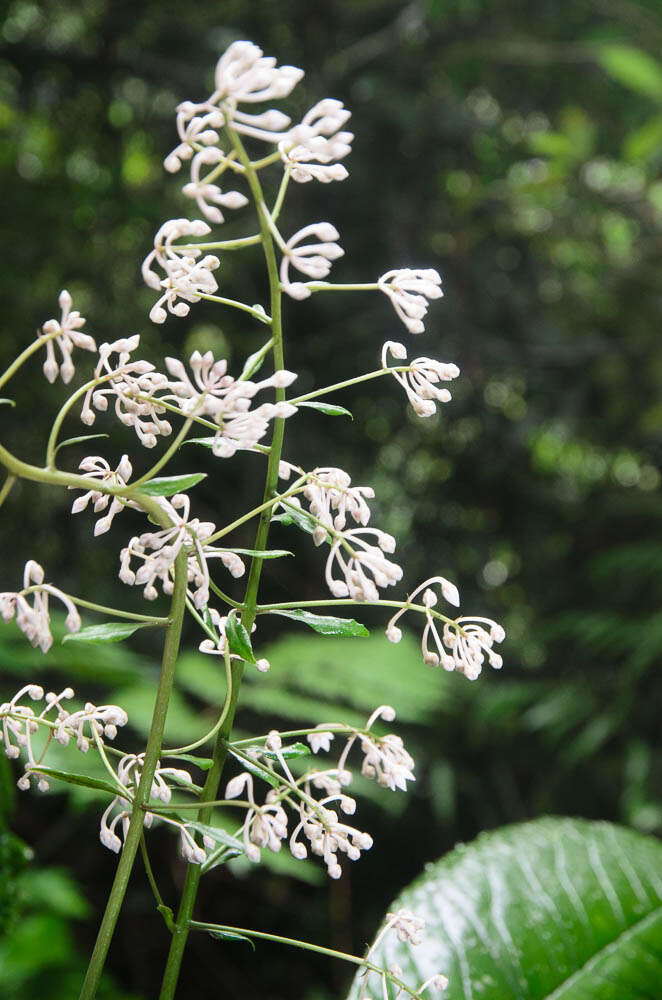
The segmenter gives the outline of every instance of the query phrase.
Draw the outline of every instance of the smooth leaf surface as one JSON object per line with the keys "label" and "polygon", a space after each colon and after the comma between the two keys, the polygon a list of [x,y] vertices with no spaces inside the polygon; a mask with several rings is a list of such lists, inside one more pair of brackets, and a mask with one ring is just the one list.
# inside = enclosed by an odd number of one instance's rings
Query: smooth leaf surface
{"label": "smooth leaf surface", "polygon": [[105,433],[97,433],[95,434],[78,436],[63,440],[64,441],[59,442],[55,449],[55,455],[63,448],[72,445],[86,442],[95,439],[107,438],[110,436]]}
{"label": "smooth leaf surface", "polygon": [[[662,845],[654,839],[611,824],[567,819],[548,818],[487,833],[468,845],[460,845],[407,888],[389,910],[407,907],[426,920],[424,943],[415,948],[402,944],[390,933],[375,952],[375,962],[385,965],[396,960],[403,968],[405,980],[415,987],[435,972],[443,972],[450,981],[443,1000],[660,1000],[662,979]],[[354,1000],[360,987],[356,979],[349,995]]]}
{"label": "smooth leaf surface", "polygon": [[[279,522],[287,526],[289,526],[293,524],[309,534],[313,534],[319,525],[316,519],[307,512],[293,505],[287,505],[286,512],[275,515],[271,518],[272,522]],[[330,541],[330,536],[327,532],[327,541]]]}
{"label": "smooth leaf surface", "polygon": [[123,622],[112,622],[84,628],[75,633],[66,633],[61,641],[85,642],[92,643],[119,642],[133,635],[137,630],[147,627],[154,627],[149,623]]}
{"label": "smooth leaf surface", "polygon": [[348,637],[369,637],[369,631],[364,625],[353,619],[346,619],[329,616],[320,616],[302,609],[278,609],[268,613],[293,619],[307,625],[316,632],[325,636]]}
{"label": "smooth leaf surface", "polygon": [[646,52],[632,46],[620,44],[601,45],[599,52],[598,60],[606,72],[614,79],[635,92],[662,101],[662,65]]}
{"label": "smooth leaf surface", "polygon": [[91,776],[68,772],[53,768],[44,766],[37,766],[30,769],[30,770],[47,778],[50,778],[70,784],[95,790],[107,792],[113,796],[117,796],[119,790],[108,781],[102,779],[98,779]]}
{"label": "smooth leaf surface", "polygon": [[300,742],[295,743],[287,746],[283,746],[278,753],[261,747],[261,754],[270,759],[276,760],[280,757],[287,759],[292,759],[311,755],[311,748],[307,745]]}
{"label": "smooth leaf surface", "polygon": [[168,497],[187,490],[193,487],[207,477],[205,473],[195,473],[191,474],[168,477],[160,477],[152,479],[138,487],[138,491],[149,496],[161,496]]}
{"label": "smooth leaf surface", "polygon": [[352,413],[344,407],[337,404],[324,403],[312,401],[305,401],[295,404],[299,407],[308,407],[319,411],[326,415],[337,416],[348,416],[353,419]]}
{"label": "smooth leaf surface", "polygon": [[247,662],[251,663],[255,663],[255,658],[253,652],[249,635],[246,629],[234,614],[230,614],[227,619],[225,629],[226,638],[227,638],[230,650],[238,655]]}
{"label": "smooth leaf surface", "polygon": [[223,550],[241,555],[245,555],[262,559],[274,559],[289,556],[293,556],[293,553],[287,550],[262,550],[238,548],[229,549]]}

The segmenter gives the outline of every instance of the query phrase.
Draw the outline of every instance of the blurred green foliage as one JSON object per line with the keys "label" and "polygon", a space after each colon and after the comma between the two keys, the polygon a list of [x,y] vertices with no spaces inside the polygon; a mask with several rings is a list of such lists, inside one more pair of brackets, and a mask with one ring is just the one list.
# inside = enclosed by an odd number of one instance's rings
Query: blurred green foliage
{"label": "blurred green foliage", "polygon": [[[0,172],[4,192],[0,363],[8,362],[54,310],[58,289],[68,286],[98,340],[140,331],[148,357],[210,348],[237,367],[260,342],[261,330],[206,303],[157,330],[146,319],[153,295],[140,282],[139,264],[162,220],[191,210],[160,163],[175,141],[173,106],[207,93],[215,59],[231,40],[245,36],[308,73],[292,99],[295,115],[325,95],[341,98],[354,112],[355,143],[345,184],[295,189],[286,208],[287,230],[324,217],[338,225],[347,256],[333,269],[336,280],[371,279],[393,266],[436,266],[446,292],[411,351],[458,362],[463,372],[443,413],[422,422],[409,413],[396,386],[350,390],[336,400],[353,410],[354,423],[310,412],[288,426],[287,457],[304,464],[335,463],[377,489],[379,524],[399,536],[406,587],[435,571],[457,580],[465,608],[500,619],[508,631],[504,670],[471,683],[424,669],[411,639],[394,649],[375,639],[350,641],[351,657],[329,640],[270,632],[273,673],[247,686],[240,726],[248,731],[301,715],[364,712],[377,700],[394,701],[416,753],[420,778],[415,795],[372,817],[381,834],[360,872],[331,887],[325,908],[314,885],[246,874],[240,894],[244,919],[296,934],[303,913],[311,935],[360,950],[396,890],[428,860],[486,828],[551,812],[619,820],[653,834],[661,831],[659,730],[662,569],[660,474],[662,443],[660,247],[662,243],[662,12],[656,0],[590,0],[561,4],[540,0],[352,0],[198,3],[194,6],[102,0],[10,0],[0,19]],[[116,591],[117,551],[130,530],[120,517],[105,545],[92,539],[90,517],[68,518],[69,497],[20,485],[2,510],[2,588],[13,587],[26,556],[37,556],[60,586],[138,608],[138,595]],[[405,337],[383,297],[320,298],[287,307],[288,366],[299,372],[302,393],[322,369],[331,381],[374,367],[383,340]],[[3,658],[14,679],[51,670],[124,698],[139,732],[147,716],[156,651],[141,637],[93,662],[70,645],[42,659],[18,643]],[[22,804],[14,826],[43,862],[63,864],[76,852],[85,894],[95,907],[103,901],[113,866],[90,834],[97,817],[79,812],[87,793],[73,794],[58,848],[44,851],[41,820],[62,821],[48,798]],[[222,974],[229,995],[282,995],[290,966],[265,945],[262,972],[236,948],[195,939],[186,971],[191,996],[214,995]],[[222,523],[240,514],[243,495],[259,497],[261,461],[254,455],[224,465],[221,492],[213,457],[185,448],[175,472],[207,471],[210,477],[194,491],[200,515]],[[150,994],[151,968],[162,960],[162,929],[147,891],[137,886],[116,945],[113,969],[125,986]],[[40,460],[47,417],[57,407],[62,388],[20,378],[10,392],[18,406],[0,410],[1,436],[17,452]],[[269,565],[266,592],[275,600],[322,593],[319,552],[280,526],[273,537],[299,557]],[[182,665],[171,735],[197,732],[219,683],[193,654]],[[254,302],[265,293],[259,252],[223,260],[223,287]],[[344,971],[329,985],[327,966],[305,956],[287,995],[327,997],[342,988]],[[203,890],[200,912],[217,913],[232,884],[221,871]],[[110,460],[136,448],[131,434],[120,429],[98,447]],[[156,858],[175,884],[182,875],[166,836]],[[93,919],[75,933],[84,952],[94,936]],[[229,237],[243,231],[239,214],[225,227]],[[67,459],[74,467],[86,452],[73,446]],[[236,543],[251,546],[249,530]]]}

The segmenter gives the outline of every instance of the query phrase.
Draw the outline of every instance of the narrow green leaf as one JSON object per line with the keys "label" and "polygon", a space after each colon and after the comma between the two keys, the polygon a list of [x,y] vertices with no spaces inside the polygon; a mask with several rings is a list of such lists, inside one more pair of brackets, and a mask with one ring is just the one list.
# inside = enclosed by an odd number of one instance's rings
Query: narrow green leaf
{"label": "narrow green leaf", "polygon": [[0,398],[0,405],[11,405],[9,406],[15,407],[16,405],[15,401],[9,398]]}
{"label": "narrow green leaf", "polygon": [[[319,525],[315,519],[304,510],[294,507],[288,507],[285,512],[271,517],[272,522],[279,522],[287,526],[289,526],[293,524],[312,535]],[[330,537],[327,531],[327,539],[330,543]]]}
{"label": "narrow green leaf", "polygon": [[103,433],[97,433],[97,434],[77,436],[77,437],[70,438],[60,442],[56,447],[54,453],[57,454],[61,448],[71,445],[76,444],[95,439],[108,438],[110,435]]}
{"label": "narrow green leaf", "polygon": [[240,853],[244,853],[244,847],[242,841],[235,837],[224,829],[186,819],[186,824],[197,832],[211,839],[216,843],[232,849]]}
{"label": "narrow green leaf", "polygon": [[209,929],[208,932],[213,938],[225,940],[242,941],[247,942],[251,947],[254,952],[255,946],[252,940],[246,936],[238,933],[220,929],[216,930]]}
{"label": "narrow green leaf", "polygon": [[273,610],[268,613],[285,617],[304,623],[318,633],[327,636],[358,637],[369,637],[369,631],[364,625],[353,619],[346,619],[329,616],[322,616],[300,609]]}
{"label": "narrow green leaf", "polygon": [[138,630],[147,627],[152,627],[151,623],[131,622],[110,622],[99,625],[83,628],[75,633],[68,633],[63,636],[63,641],[98,643],[109,642],[119,642],[129,637]]}
{"label": "narrow green leaf", "polygon": [[[415,880],[388,910],[413,909],[426,923],[423,942],[414,949],[398,941],[396,935],[385,935],[371,956],[376,965],[401,964],[405,982],[416,984],[441,971],[450,979],[444,1000],[464,1000],[471,996],[486,1000],[636,1000],[659,997],[662,965],[662,845],[658,840],[609,823],[547,818],[486,833],[469,845],[461,845]],[[363,993],[364,981],[357,975],[349,995],[354,1000]]]}
{"label": "narrow green leaf", "polygon": [[273,774],[266,769],[246,759],[238,754],[229,746],[228,751],[239,763],[242,769],[252,774],[262,780],[268,783],[275,788],[279,788],[281,783],[277,775]]}
{"label": "narrow green leaf", "polygon": [[168,497],[189,489],[201,482],[206,476],[205,472],[192,474],[168,477],[161,477],[152,479],[138,487],[138,491],[149,496],[161,496]]}
{"label": "narrow green leaf", "polygon": [[266,749],[261,749],[261,754],[270,759],[276,759],[280,756],[286,759],[292,759],[311,755],[311,748],[307,745],[300,742],[287,746],[282,747],[278,754],[276,752]]}
{"label": "narrow green leaf", "polygon": [[213,766],[213,760],[209,758],[204,758],[184,753],[175,755],[171,754],[163,753],[162,757],[171,760],[182,761],[193,765],[204,771],[208,771]]}
{"label": "narrow green leaf", "polygon": [[293,553],[287,550],[261,550],[238,548],[233,548],[221,551],[230,551],[237,554],[255,557],[262,559],[273,559],[288,556],[293,556]]}
{"label": "narrow green leaf", "polygon": [[231,652],[235,653],[248,663],[256,663],[252,648],[250,638],[247,631],[241,622],[237,619],[236,615],[231,613],[226,620],[225,632]]}
{"label": "narrow green leaf", "polygon": [[192,438],[188,438],[182,443],[187,444],[198,444],[211,449],[215,440],[215,437],[208,437]]}
{"label": "narrow green leaf", "polygon": [[63,771],[53,768],[42,766],[36,766],[30,769],[30,770],[45,777],[64,782],[70,784],[108,793],[114,796],[118,796],[118,788],[107,781],[89,776]]}
{"label": "narrow green leaf", "polygon": [[248,379],[262,367],[267,353],[262,347],[261,349],[251,355],[247,358],[240,376],[238,380],[243,381]]}
{"label": "narrow green leaf", "polygon": [[315,401],[305,401],[295,404],[299,407],[308,407],[320,411],[326,415],[335,416],[349,416],[353,421],[353,415],[349,410],[337,404],[323,403]]}

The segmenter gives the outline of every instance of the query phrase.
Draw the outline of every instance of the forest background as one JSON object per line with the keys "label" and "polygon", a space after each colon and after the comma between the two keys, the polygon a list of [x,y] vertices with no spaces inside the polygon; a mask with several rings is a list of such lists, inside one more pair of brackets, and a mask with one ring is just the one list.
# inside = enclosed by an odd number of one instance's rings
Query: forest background
{"label": "forest background", "polygon": [[[68,287],[98,342],[140,331],[149,358],[207,348],[237,364],[257,345],[251,326],[207,303],[157,329],[146,318],[154,295],[141,284],[139,265],[161,220],[191,211],[160,161],[175,143],[174,106],[207,93],[211,67],[230,41],[243,36],[307,72],[295,95],[302,111],[322,95],[340,98],[352,111],[356,138],[345,185],[309,187],[288,208],[292,232],[312,216],[336,223],[349,259],[334,268],[371,281],[391,266],[431,266],[442,273],[445,298],[432,310],[419,352],[460,364],[452,402],[424,422],[406,413],[397,387],[356,388],[337,398],[355,417],[289,422],[288,453],[305,466],[321,461],[317,441],[325,435],[324,459],[377,490],[380,525],[398,536],[410,584],[431,569],[457,581],[467,607],[479,608],[506,626],[505,668],[474,683],[421,666],[414,639],[391,648],[376,627],[370,640],[327,640],[275,633],[268,651],[273,670],[242,690],[242,726],[261,732],[263,717],[288,722],[358,717],[381,701],[395,704],[419,774],[413,795],[367,804],[366,828],[382,828],[375,850],[338,884],[318,884],[314,870],[277,856],[266,871],[239,868],[237,924],[258,925],[361,951],[393,896],[429,861],[482,830],[548,813],[610,819],[656,835],[662,832],[659,650],[662,643],[662,352],[659,345],[662,313],[662,9],[656,0],[328,0],[160,2],[13,0],[0,13],[0,176],[2,195],[0,366],[4,367],[54,309],[60,287]],[[39,872],[9,832],[0,835],[5,890],[0,907],[0,995],[65,1000],[74,995],[116,861],[98,845],[96,803],[85,793],[17,801],[7,761],[0,763],[0,822],[33,848]],[[17,487],[2,511],[0,589],[13,589],[26,557],[38,558],[59,586],[113,604],[123,527],[112,532],[108,546],[91,539],[89,519],[70,520],[67,497],[27,484]],[[155,666],[148,638],[130,647],[59,647],[43,660],[11,626],[0,629],[2,691],[15,690],[14,679],[67,678],[125,706],[140,732],[149,721]],[[324,1000],[343,995],[347,973],[309,955],[295,959],[262,945],[257,963],[245,947],[192,940],[182,996],[266,996]],[[315,360],[333,381],[346,375],[348,354],[358,372],[374,368],[382,341],[401,335],[391,309],[370,297],[312,301],[286,313],[292,367],[306,392]],[[145,998],[163,959],[164,935],[146,883],[137,878],[114,943],[104,997]],[[15,453],[34,459],[60,390],[41,381],[18,384],[15,411],[3,406],[3,433]],[[169,721],[170,737],[187,741],[205,731],[204,695],[219,679],[192,653],[183,665]],[[242,298],[261,297],[262,269],[258,253],[224,260],[222,281]],[[270,573],[274,594],[286,594],[304,565],[310,598],[318,596],[318,553],[303,544],[294,570],[282,559]],[[158,867],[179,884],[183,873],[168,837],[154,838]],[[201,907],[220,906],[233,884],[224,871],[203,885]],[[224,465],[223,494],[250,486],[251,463]],[[212,519],[222,500],[217,481],[196,490],[201,515]],[[134,442],[121,428],[100,449],[117,457]],[[198,452],[180,455],[181,471],[190,471]]]}

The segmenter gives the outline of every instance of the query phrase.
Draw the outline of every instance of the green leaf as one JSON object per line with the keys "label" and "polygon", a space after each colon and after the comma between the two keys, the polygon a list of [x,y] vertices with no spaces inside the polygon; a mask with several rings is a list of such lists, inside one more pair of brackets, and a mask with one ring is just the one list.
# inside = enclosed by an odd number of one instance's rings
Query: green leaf
{"label": "green leaf", "polygon": [[50,778],[70,784],[108,793],[114,797],[119,794],[118,787],[113,785],[108,781],[88,776],[64,771],[50,767],[40,766],[30,767],[30,771],[44,776]]}
{"label": "green leaf", "polygon": [[319,411],[327,415],[334,416],[349,416],[353,421],[353,416],[351,412],[342,406],[335,404],[323,403],[315,401],[305,401],[295,404],[299,407],[308,407]]}
{"label": "green leaf", "polygon": [[242,769],[248,772],[262,780],[268,783],[275,788],[279,788],[281,783],[277,775],[240,755],[229,746],[228,751],[239,763]]}
{"label": "green leaf", "polygon": [[286,617],[304,623],[318,633],[327,636],[356,637],[369,637],[369,631],[364,625],[353,619],[346,619],[329,616],[322,616],[300,609],[284,609],[271,611],[267,613]]}
{"label": "green leaf", "polygon": [[232,552],[241,555],[245,555],[255,557],[262,559],[272,559],[289,556],[293,556],[293,553],[287,550],[261,550],[237,548],[231,548],[233,549],[221,550]]}
{"label": "green leaf", "polygon": [[90,440],[109,437],[109,435],[104,433],[98,433],[96,434],[79,436],[67,439],[58,443],[53,454],[57,454],[61,448],[71,445],[85,442]]}
{"label": "green leaf", "polygon": [[256,662],[253,652],[249,635],[242,623],[237,618],[232,612],[227,619],[225,628],[225,632],[231,652],[235,653],[241,657],[244,661],[254,664]]}
{"label": "green leaf", "polygon": [[161,477],[152,479],[138,487],[138,491],[149,496],[161,496],[168,497],[192,488],[207,477],[205,473],[195,473],[192,474],[168,477]]}
{"label": "green leaf", "polygon": [[241,941],[248,942],[254,952],[255,946],[252,940],[245,935],[232,931],[221,929],[216,930],[208,929],[208,933],[215,938],[224,940]]}
{"label": "green leaf", "polygon": [[187,438],[182,444],[198,444],[211,449],[215,440],[215,437],[209,437],[191,438]]}
{"label": "green leaf", "polygon": [[[611,824],[567,819],[548,818],[483,834],[470,845],[461,845],[425,872],[388,908],[391,912],[407,906],[426,921],[423,943],[415,948],[399,942],[395,934],[387,934],[372,957],[376,964],[400,963],[405,981],[415,986],[441,970],[450,979],[443,1000],[464,1000],[471,996],[485,1000],[638,1000],[659,998],[662,975],[662,844],[657,840]],[[357,976],[349,995],[356,999],[361,983]]]}
{"label": "green leaf", "polygon": [[208,771],[213,766],[213,760],[209,758],[205,758],[183,753],[174,755],[163,752],[161,756],[165,759],[185,762],[193,765],[204,771]]}
{"label": "green leaf", "polygon": [[631,90],[662,102],[662,67],[659,62],[646,52],[632,46],[620,44],[601,45],[598,50],[598,61],[605,71],[613,78]]}
{"label": "green leaf", "polygon": [[261,754],[270,759],[278,759],[279,756],[288,759],[303,757],[311,754],[311,749],[308,745],[298,742],[297,743],[282,747],[278,753],[267,749],[261,749]]}
{"label": "green leaf", "polygon": [[[317,521],[307,512],[299,508],[293,506],[287,508],[286,512],[272,516],[272,522],[279,522],[287,526],[294,524],[301,529],[312,535],[319,525]],[[327,531],[327,541],[330,541],[330,536]]]}
{"label": "green leaf", "polygon": [[264,348],[262,348],[247,358],[239,378],[240,381],[244,381],[248,379],[262,367],[267,353]]}
{"label": "green leaf", "polygon": [[252,309],[259,314],[255,318],[264,323],[269,325],[270,320],[263,306],[259,303],[252,304]]}
{"label": "green leaf", "polygon": [[121,622],[112,622],[84,628],[75,633],[66,633],[63,637],[62,642],[86,642],[90,643],[119,642],[129,637],[141,628],[152,627],[151,623]]}
{"label": "green leaf", "polygon": [[0,398],[0,405],[11,405],[9,406],[15,407],[16,405],[15,401],[9,398]]}

